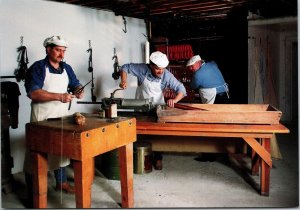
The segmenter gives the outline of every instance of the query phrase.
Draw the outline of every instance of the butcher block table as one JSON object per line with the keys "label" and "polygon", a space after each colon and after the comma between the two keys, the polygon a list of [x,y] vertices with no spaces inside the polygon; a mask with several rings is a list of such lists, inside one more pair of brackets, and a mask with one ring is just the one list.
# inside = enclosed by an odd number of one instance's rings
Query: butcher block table
{"label": "butcher block table", "polygon": [[61,155],[69,158],[73,161],[76,204],[76,208],[91,208],[91,191],[94,175],[94,157],[104,153],[118,148],[119,153],[120,167],[122,206],[124,208],[130,208],[134,207],[133,194],[133,144],[136,140],[136,122],[135,118],[119,117],[111,119],[105,118],[100,118],[99,115],[87,114],[83,114],[86,118],[86,125],[76,125],[73,120],[73,116],[68,116],[56,119],[50,119],[43,121],[30,123],[26,124],[26,146],[31,151],[31,155],[33,166],[33,178],[34,208],[47,208],[47,173],[48,169],[47,158],[47,154]]}
{"label": "butcher block table", "polygon": [[[142,136],[146,135],[153,136],[166,136],[199,137],[217,137],[220,143],[228,138],[241,141],[241,139],[249,145],[252,149],[252,175],[258,175],[260,171],[260,194],[268,196],[270,183],[270,170],[272,167],[272,161],[270,153],[270,142],[273,136],[277,133],[289,133],[289,130],[279,122],[281,112],[268,105],[231,105],[209,104],[192,104],[191,107],[199,108],[203,110],[188,110],[170,109],[157,111],[158,119],[147,116],[137,117],[137,134]],[[158,141],[153,138],[153,144],[157,143],[166,147],[161,151],[168,151],[167,144],[171,144],[172,138],[162,138],[163,143]],[[177,148],[184,148],[185,140],[183,137],[182,140],[175,142]],[[192,152],[195,152],[194,148],[198,148],[195,143]],[[153,151],[160,151],[154,148]]]}

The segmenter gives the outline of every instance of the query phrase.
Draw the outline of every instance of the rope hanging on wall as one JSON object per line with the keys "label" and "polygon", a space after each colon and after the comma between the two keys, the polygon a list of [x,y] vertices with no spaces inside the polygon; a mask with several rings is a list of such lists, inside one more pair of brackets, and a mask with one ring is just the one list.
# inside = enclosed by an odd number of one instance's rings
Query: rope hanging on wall
{"label": "rope hanging on wall", "polygon": [[28,69],[27,65],[29,62],[28,63],[27,49],[24,45],[23,47],[23,36],[21,36],[20,39],[20,47],[17,48],[17,52],[19,52],[18,59],[17,57],[18,66],[16,70],[15,68],[14,74],[16,77],[17,82],[24,81],[26,77],[26,74]]}

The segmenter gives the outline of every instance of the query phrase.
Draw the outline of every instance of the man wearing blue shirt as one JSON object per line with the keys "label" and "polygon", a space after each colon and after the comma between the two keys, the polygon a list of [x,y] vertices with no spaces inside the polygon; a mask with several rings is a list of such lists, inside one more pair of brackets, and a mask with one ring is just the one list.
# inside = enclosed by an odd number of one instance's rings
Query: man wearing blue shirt
{"label": "man wearing blue shirt", "polygon": [[[152,104],[163,104],[165,103],[163,91],[167,88],[174,90],[176,94],[175,98],[170,99],[166,102],[169,107],[174,107],[174,104],[181,100],[186,95],[186,90],[183,84],[177,80],[171,72],[166,69],[169,63],[169,61],[166,55],[158,51],[155,51],[150,56],[150,64],[136,64],[132,63],[128,64],[124,64],[121,68],[121,81],[119,86],[124,89],[127,88],[127,73],[137,77],[138,83],[135,99],[152,99]],[[161,153],[154,153],[154,168],[158,170],[162,170],[162,157]]]}
{"label": "man wearing blue shirt", "polygon": [[225,104],[229,103],[229,91],[228,86],[223,77],[217,65],[214,61],[210,62],[204,62],[199,55],[194,56],[188,61],[187,66],[194,74],[193,75],[190,85],[191,88],[199,92],[202,103],[207,104]]}
{"label": "man wearing blue shirt", "polygon": [[[79,98],[83,98],[83,91],[78,91],[82,86],[76,76],[71,66],[62,61],[68,44],[66,40],[60,36],[53,36],[46,39],[43,44],[46,49],[46,58],[35,62],[29,69],[25,82],[25,86],[28,97],[32,100],[31,105],[31,122],[41,121],[50,118],[55,118],[64,116],[69,114],[68,110],[69,106],[74,97]],[[51,155],[48,155],[48,164],[49,170],[54,170],[56,181],[56,190],[62,190],[68,193],[75,194],[75,189],[67,181],[65,170],[65,166],[69,165],[70,161],[68,158]],[[32,205],[32,185],[32,174],[31,176],[32,168],[29,154],[27,150],[25,157],[24,168],[26,180],[28,187],[29,204]]]}
{"label": "man wearing blue shirt", "polygon": [[[229,104],[229,91],[228,86],[223,77],[217,65],[214,61],[210,62],[204,62],[199,55],[195,55],[187,62],[187,66],[189,70],[193,72],[192,81],[191,79],[190,87],[198,92],[199,92],[200,97],[203,104]],[[195,160],[204,161],[214,161],[216,158],[215,154],[207,153],[203,153]]]}

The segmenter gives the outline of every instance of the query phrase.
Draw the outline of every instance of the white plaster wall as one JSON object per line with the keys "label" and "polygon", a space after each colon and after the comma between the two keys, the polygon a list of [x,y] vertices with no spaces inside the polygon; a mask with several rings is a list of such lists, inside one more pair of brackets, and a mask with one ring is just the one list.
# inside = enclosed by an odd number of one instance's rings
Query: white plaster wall
{"label": "white plaster wall", "polygon": [[[94,81],[95,85],[94,93],[99,101],[104,97],[109,97],[112,91],[118,88],[119,80],[115,81],[112,77],[114,60],[112,60],[114,53],[113,49],[116,48],[120,65],[129,62],[144,62],[144,57],[143,48],[146,38],[143,34],[147,34],[145,24],[143,20],[126,17],[127,23],[127,33],[122,32],[124,27],[122,16],[115,16],[113,12],[101,11],[62,3],[39,0],[0,0],[0,68],[1,76],[11,76],[18,64],[17,59],[18,54],[16,50],[20,45],[20,36],[24,37],[23,45],[27,47],[29,62],[28,67],[36,61],[45,58],[45,50],[42,44],[45,38],[54,35],[60,35],[65,37],[69,42],[69,47],[66,52],[64,60],[72,66],[79,79],[83,85],[91,79],[91,73],[88,72],[88,61],[89,53],[85,50],[89,49],[88,40],[91,40],[93,52]],[[14,159],[14,167],[11,173],[16,173],[22,171],[25,148],[25,124],[29,122],[30,110],[30,99],[27,98],[24,86],[24,82],[18,82],[21,93],[19,100],[20,104],[19,113],[19,125],[18,129],[11,129],[11,152]],[[129,77],[129,89],[117,92],[115,97],[119,97],[134,98],[136,83],[135,77]],[[101,105],[87,105],[77,104],[75,100],[72,104],[71,113],[78,111],[83,112],[92,112],[98,109]],[[90,84],[85,88],[85,96],[83,101],[91,101]],[[14,79],[2,79],[2,81],[17,81]]]}

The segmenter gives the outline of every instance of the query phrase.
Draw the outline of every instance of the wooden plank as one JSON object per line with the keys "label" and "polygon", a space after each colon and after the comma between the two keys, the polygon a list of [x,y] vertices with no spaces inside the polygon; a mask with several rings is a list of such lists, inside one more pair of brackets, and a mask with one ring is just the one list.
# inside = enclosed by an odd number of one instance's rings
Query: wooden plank
{"label": "wooden plank", "polygon": [[251,158],[252,162],[251,169],[251,174],[255,176],[259,175],[259,166],[260,160],[258,155],[252,148],[251,153]]}
{"label": "wooden plank", "polygon": [[257,142],[255,138],[244,137],[244,139],[249,145],[262,159],[266,164],[268,164],[269,167],[272,167],[272,161],[270,153],[261,145]]}
{"label": "wooden plank", "polygon": [[192,107],[204,110],[184,110],[173,108],[157,109],[158,122],[179,122],[202,123],[231,123],[254,124],[279,124],[282,112],[270,106],[271,105],[261,104],[258,105],[254,104],[235,105],[229,104],[199,104],[191,104],[187,107]]}
{"label": "wooden plank", "polygon": [[76,208],[91,208],[91,188],[94,175],[94,160],[93,158],[89,158],[81,161],[74,160],[73,164],[74,168],[74,174],[75,188],[76,204]]}
{"label": "wooden plank", "polygon": [[142,135],[138,135],[138,141],[143,141],[150,142],[152,146],[151,147],[152,151],[171,152],[188,152],[199,153],[203,152],[216,153],[237,153],[242,151],[245,143],[241,138],[221,138],[207,137],[175,136],[162,136]]}
{"label": "wooden plank", "polygon": [[31,156],[33,163],[33,202],[34,208],[47,208],[47,185],[48,181],[47,176],[48,168],[47,159],[47,155],[42,153],[31,152]]}
{"label": "wooden plank", "polygon": [[197,110],[208,111],[208,110],[197,107],[195,107],[187,105],[175,103],[174,105],[174,109],[175,108],[186,110]]}
{"label": "wooden plank", "polygon": [[154,130],[159,131],[184,131],[188,132],[193,131],[198,131],[217,132],[226,133],[224,132],[237,133],[273,133],[289,133],[289,129],[288,129],[284,126],[282,124],[274,125],[249,125],[229,124],[231,125],[225,124],[208,124],[186,123],[164,123],[144,122],[138,122],[137,125],[137,132],[140,133],[143,131],[149,131]]}
{"label": "wooden plank", "polygon": [[[270,168],[272,168],[268,166],[266,162],[262,161],[261,162],[261,177],[260,175],[261,181],[260,180],[261,186],[261,195],[267,196],[269,195],[270,177]],[[270,138],[265,138],[263,139],[262,140],[262,145],[266,150],[269,154],[270,152]]]}
{"label": "wooden plank", "polygon": [[257,137],[262,138],[267,138],[272,137],[272,134],[270,133],[243,133],[233,132],[235,133],[227,132],[221,132],[223,133],[217,132],[195,131],[183,131],[163,130],[164,131],[157,130],[137,130],[137,134],[151,135],[155,135],[170,136],[170,135],[175,136],[198,136],[205,137],[203,136],[210,137],[234,137],[238,138],[239,137],[241,138],[246,137],[253,138]]}
{"label": "wooden plank", "polygon": [[133,184],[133,145],[134,144],[130,143],[119,148],[118,150],[119,154],[120,170],[121,186],[122,208],[133,208],[134,206]]}

